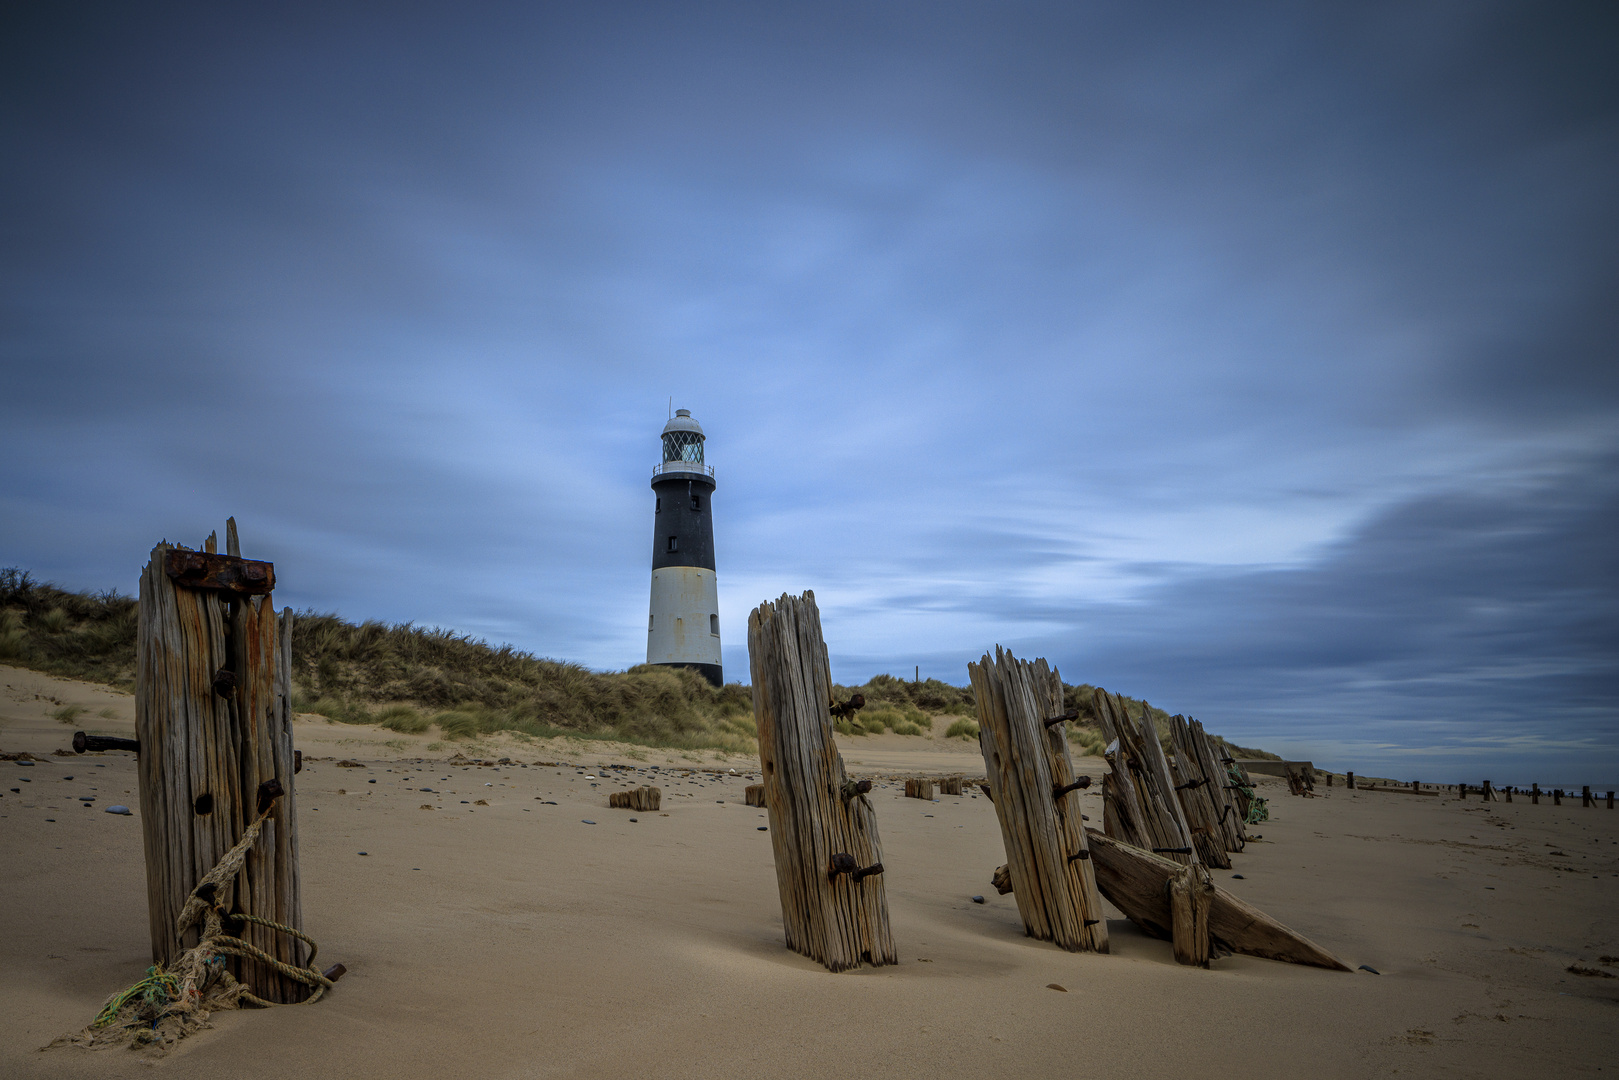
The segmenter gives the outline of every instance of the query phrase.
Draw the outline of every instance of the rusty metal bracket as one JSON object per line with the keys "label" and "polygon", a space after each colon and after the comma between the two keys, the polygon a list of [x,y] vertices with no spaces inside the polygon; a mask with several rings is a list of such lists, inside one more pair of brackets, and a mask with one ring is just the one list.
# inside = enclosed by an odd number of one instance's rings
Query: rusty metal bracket
{"label": "rusty metal bracket", "polygon": [[74,751],[81,754],[90,751],[124,750],[139,753],[140,745],[138,740],[134,739],[88,735],[82,731],[74,733],[72,744]]}
{"label": "rusty metal bracket", "polygon": [[272,778],[262,782],[258,787],[257,794],[257,813],[262,815],[276,800],[286,793],[278,779]]}
{"label": "rusty metal bracket", "polygon": [[1053,800],[1059,800],[1065,795],[1073,791],[1087,789],[1092,785],[1092,779],[1088,774],[1067,785],[1053,785]]}
{"label": "rusty metal bracket", "polygon": [[846,780],[838,794],[845,803],[858,796],[865,795],[872,790],[872,781],[868,779],[860,781]]}
{"label": "rusty metal bracket", "polygon": [[165,571],[176,584],[187,588],[220,590],[242,595],[268,595],[273,591],[275,583],[273,563],[263,561],[248,560],[228,555],[171,549],[165,557]]}

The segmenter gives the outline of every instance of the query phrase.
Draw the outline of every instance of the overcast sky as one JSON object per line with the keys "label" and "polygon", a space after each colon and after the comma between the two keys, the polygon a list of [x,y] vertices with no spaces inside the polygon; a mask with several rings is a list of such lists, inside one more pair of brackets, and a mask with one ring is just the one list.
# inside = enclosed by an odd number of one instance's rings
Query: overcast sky
{"label": "overcast sky", "polygon": [[815,590],[839,682],[888,671],[966,682],[965,664],[996,644],[1205,722],[1213,732],[1334,767],[1450,781],[1606,783],[1619,775],[1619,47],[1615,7],[1601,4],[951,4],[396,5],[11,5],[0,39],[0,560],[72,588],[131,590],[153,543],[194,543],[235,514],[248,556],[276,561],[280,603],[371,619],[438,624],[606,670],[644,660],[657,436],[673,399],[708,431],[727,677],[747,680],[746,612],[785,591]]}

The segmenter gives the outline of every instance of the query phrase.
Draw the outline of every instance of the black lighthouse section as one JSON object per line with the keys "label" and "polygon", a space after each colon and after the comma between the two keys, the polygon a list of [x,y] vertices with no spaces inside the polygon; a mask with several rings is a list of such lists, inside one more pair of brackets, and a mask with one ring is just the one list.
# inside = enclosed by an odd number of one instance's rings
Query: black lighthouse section
{"label": "black lighthouse section", "polygon": [[[656,570],[671,567],[694,567],[716,571],[710,500],[716,485],[713,478],[701,473],[677,473],[673,475],[660,474],[652,480],[655,504],[652,568]],[[696,670],[715,686],[723,686],[723,668],[716,664],[676,664]]]}
{"label": "black lighthouse section", "polygon": [[651,483],[655,494],[655,529],[652,566],[653,570],[677,566],[696,567],[715,571],[715,561],[710,497],[715,488],[715,481],[706,475],[659,476]]}

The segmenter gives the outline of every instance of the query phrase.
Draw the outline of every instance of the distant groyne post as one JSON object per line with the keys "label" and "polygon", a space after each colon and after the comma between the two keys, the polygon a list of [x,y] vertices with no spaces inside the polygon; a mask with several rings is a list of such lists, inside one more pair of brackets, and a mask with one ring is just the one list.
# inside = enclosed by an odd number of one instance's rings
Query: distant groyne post
{"label": "distant groyne post", "polygon": [[[167,966],[199,941],[196,925],[178,937],[176,921],[192,892],[259,816],[269,812],[239,874],[213,897],[226,912],[253,916],[302,930],[291,719],[291,608],[278,617],[271,602],[275,579],[273,564],[242,559],[233,518],[226,525],[226,554],[219,554],[212,534],[199,552],[165,542],[154,549],[139,586],[136,682],[136,730],[152,961]],[[233,973],[259,997],[274,1003],[302,1001],[310,990],[257,960],[232,958]],[[300,967],[308,961],[302,941],[241,919],[226,919],[226,929],[280,962]]]}
{"label": "distant groyne post", "polygon": [[897,963],[886,901],[881,848],[869,783],[849,780],[833,737],[831,680],[828,656],[812,591],[762,604],[749,616],[748,637],[753,699],[764,788],[787,946],[834,971]]}

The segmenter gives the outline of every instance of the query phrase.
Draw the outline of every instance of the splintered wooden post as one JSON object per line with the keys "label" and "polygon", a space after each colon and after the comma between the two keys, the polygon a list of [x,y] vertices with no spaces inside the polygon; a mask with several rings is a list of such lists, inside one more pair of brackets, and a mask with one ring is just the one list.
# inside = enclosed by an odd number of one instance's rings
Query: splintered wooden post
{"label": "splintered wooden post", "polygon": [[1080,812],[1079,797],[1066,737],[1060,677],[1041,658],[1029,664],[997,647],[993,660],[987,653],[979,663],[968,665],[980,728],[980,747],[1007,857],[1008,879],[1028,935],[1073,951],[1108,951],[1107,927]]}
{"label": "splintered wooden post", "polygon": [[1175,959],[1179,964],[1208,968],[1210,960],[1210,945],[1209,918],[1214,896],[1215,887],[1206,868],[1194,862],[1175,872],[1169,882],[1171,934]]}
{"label": "splintered wooden post", "polygon": [[1541,792],[1538,783],[1531,784],[1531,800],[1533,805],[1538,805],[1540,800]]}
{"label": "splintered wooden post", "polygon": [[1110,772],[1103,780],[1105,835],[1168,857],[1177,862],[1191,862],[1196,860],[1196,851],[1148,706],[1138,723],[1131,720],[1122,698],[1098,688],[1093,690],[1093,703],[1106,740]]}
{"label": "splintered wooden post", "polygon": [[1346,773],[1346,784],[1347,788],[1352,790],[1355,789],[1355,774],[1351,771]]}
{"label": "splintered wooden post", "polygon": [[890,927],[875,812],[866,794],[871,784],[849,781],[834,741],[830,669],[813,592],[798,597],[783,595],[776,603],[764,603],[749,616],[748,635],[753,700],[773,850],[788,947],[838,972],[867,962],[875,966],[898,963]]}
{"label": "splintered wooden post", "polygon": [[[226,909],[302,929],[291,718],[291,608],[277,620],[272,601],[273,566],[239,558],[234,519],[226,525],[228,555],[217,555],[214,536],[200,553],[165,543],[155,547],[139,588],[136,682],[136,723],[152,961],[166,966],[199,940],[197,928],[177,938],[175,921],[189,894],[257,817],[256,795],[262,782],[277,780],[282,791],[244,867],[222,899]],[[232,970],[256,995],[272,1002],[301,1002],[309,990],[255,960],[232,958]],[[279,961],[302,967],[305,949],[298,939],[246,922],[239,936]]]}

